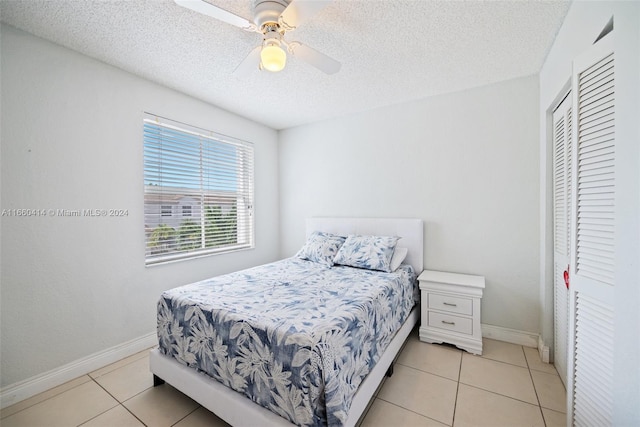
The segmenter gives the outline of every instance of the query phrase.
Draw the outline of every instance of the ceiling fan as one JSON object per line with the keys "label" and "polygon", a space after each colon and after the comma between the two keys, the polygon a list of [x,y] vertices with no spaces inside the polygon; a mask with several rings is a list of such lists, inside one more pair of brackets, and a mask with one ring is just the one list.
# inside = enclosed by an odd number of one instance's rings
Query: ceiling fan
{"label": "ceiling fan", "polygon": [[316,50],[297,41],[287,42],[284,37],[287,32],[295,30],[299,25],[329,4],[333,0],[293,0],[289,2],[285,0],[254,0],[253,22],[211,4],[203,0],[174,0],[176,4],[235,26],[247,31],[261,33],[263,38],[262,44],[251,51],[233,72],[237,74],[244,74],[257,69],[275,72],[280,71],[285,67],[287,56],[283,47],[291,54],[328,74],[333,74],[338,72],[341,66],[339,62]]}

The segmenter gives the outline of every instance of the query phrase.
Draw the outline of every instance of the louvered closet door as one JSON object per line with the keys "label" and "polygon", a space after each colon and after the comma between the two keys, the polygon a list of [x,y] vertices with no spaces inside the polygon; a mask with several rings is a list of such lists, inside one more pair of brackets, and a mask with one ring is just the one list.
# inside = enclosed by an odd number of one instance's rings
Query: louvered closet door
{"label": "louvered closet door", "polygon": [[568,94],[553,113],[553,208],[554,230],[554,364],[564,384],[566,385],[569,335],[568,304],[568,290],[565,283],[565,270],[568,274],[570,249],[571,183],[571,151],[572,133],[571,94]]}
{"label": "louvered closet door", "polygon": [[574,113],[573,182],[574,189],[571,228],[571,237],[570,332],[569,401],[568,414],[571,424],[580,426],[585,425],[606,426],[612,424],[613,354],[614,325],[613,321],[614,259],[615,251],[614,228],[616,213],[615,202],[615,61],[613,41],[613,34],[609,34],[582,56],[574,60],[572,81]]}

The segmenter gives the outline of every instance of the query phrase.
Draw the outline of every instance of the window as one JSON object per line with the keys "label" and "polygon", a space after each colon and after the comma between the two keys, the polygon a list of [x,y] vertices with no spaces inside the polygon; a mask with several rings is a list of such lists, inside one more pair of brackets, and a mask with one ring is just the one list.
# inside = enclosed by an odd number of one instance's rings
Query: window
{"label": "window", "polygon": [[191,126],[146,114],[143,124],[144,161],[144,200],[145,210],[146,264],[148,265],[253,247],[253,144]]}

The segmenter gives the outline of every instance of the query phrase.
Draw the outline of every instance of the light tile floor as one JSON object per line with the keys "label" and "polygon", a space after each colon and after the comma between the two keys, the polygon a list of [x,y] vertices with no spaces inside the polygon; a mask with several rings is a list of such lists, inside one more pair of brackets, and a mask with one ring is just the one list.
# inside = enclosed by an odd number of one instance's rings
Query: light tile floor
{"label": "light tile floor", "polygon": [[[387,379],[379,391],[362,422],[362,427],[413,426],[509,426],[566,426],[565,389],[553,365],[542,363],[535,349],[484,338],[483,356],[474,356],[447,345],[434,345],[421,342],[414,330],[397,360],[393,376]],[[0,422],[1,427],[26,426],[32,427],[43,426],[141,426],[166,427],[227,426],[223,421],[167,384],[153,388],[147,351],[137,354],[46,392],[2,410]]]}

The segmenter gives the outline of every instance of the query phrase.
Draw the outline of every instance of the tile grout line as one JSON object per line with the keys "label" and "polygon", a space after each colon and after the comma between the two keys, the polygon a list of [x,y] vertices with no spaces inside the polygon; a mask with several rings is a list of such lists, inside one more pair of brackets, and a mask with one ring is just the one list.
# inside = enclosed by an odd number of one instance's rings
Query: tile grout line
{"label": "tile grout line", "polygon": [[522,350],[524,354],[525,360],[527,364],[528,369],[530,378],[534,389],[534,393],[536,394],[536,398],[538,402],[538,408],[544,424],[547,427],[547,421],[546,421],[538,393],[538,391],[535,385],[535,382],[533,378],[531,366],[524,350],[524,347],[522,347]]}
{"label": "tile grout line", "polygon": [[128,408],[124,403],[136,397],[155,386],[152,386],[140,391],[122,402],[119,402],[120,406],[121,406],[129,413],[135,418],[143,425],[146,427],[148,425]]}
{"label": "tile grout line", "polygon": [[[94,377],[90,373],[86,375],[115,400],[119,403],[116,405],[121,407],[141,423],[145,427],[148,425],[134,413],[130,409],[123,404],[153,387],[148,387],[136,393],[125,400],[121,401],[97,381],[97,379],[110,374],[118,370],[137,362],[145,357],[149,357],[144,355],[138,357],[132,358],[138,354],[147,352],[156,347],[152,347],[149,349],[147,349],[128,357],[133,359],[123,365],[106,372],[101,375]],[[106,368],[108,365],[104,367],[97,370]],[[114,408],[108,409],[110,410]],[[96,418],[97,416],[92,418]]]}
{"label": "tile grout line", "polygon": [[[524,369],[530,370],[528,364],[525,366],[519,365],[512,363],[483,356],[479,356],[468,353],[469,355],[474,357],[478,357],[484,360],[495,362],[507,365]],[[525,360],[526,362],[526,358],[525,356]]]}
{"label": "tile grout line", "polygon": [[470,387],[487,392],[492,394],[510,399],[519,402],[529,404],[527,405],[542,407],[538,404],[537,404],[529,402],[507,395],[503,394],[474,385],[462,382],[460,383],[466,386]]}
{"label": "tile grout line", "polygon": [[541,404],[537,389],[536,389],[532,374],[531,375],[531,370],[529,371],[531,379],[531,380],[534,386],[534,391],[536,395],[536,399],[538,400],[538,407],[544,423],[545,425],[545,427],[547,426],[547,422],[544,416],[544,413],[542,409],[543,409]]}
{"label": "tile grout line", "polygon": [[120,406],[122,406],[124,410],[125,410],[129,413],[136,419],[144,426],[147,427],[147,424],[142,421],[144,420],[142,420],[137,416],[123,404],[121,402]]}
{"label": "tile grout line", "polygon": [[412,366],[400,363],[397,363],[397,365],[403,366],[403,367],[415,370],[424,373],[438,377],[444,379],[451,381],[459,381],[459,379],[457,380],[452,379],[452,378],[431,372],[418,368],[416,368]]}
{"label": "tile grout line", "polygon": [[[140,355],[141,354],[150,351],[154,347],[146,349],[117,361],[102,367],[94,370],[86,374],[90,378],[94,381],[104,376],[111,374],[116,371],[137,362],[142,359],[149,356],[144,354]],[[112,365],[120,363],[126,359],[131,359],[130,361],[103,373],[94,377],[93,374],[106,368]]]}
{"label": "tile grout line", "polygon": [[[78,427],[83,425],[92,420],[117,407],[120,406],[126,411],[139,421],[142,425],[147,426],[144,422],[126,407],[123,402],[118,399],[104,387],[96,381],[96,379],[90,376],[91,380],[96,384],[110,396],[119,404],[95,416],[90,419],[83,422]],[[142,392],[136,394],[127,400],[128,400],[136,396]]]}
{"label": "tile grout line", "polygon": [[[482,356],[478,356],[485,360],[501,364],[518,368],[526,369],[529,375],[536,397],[535,403],[517,398],[512,396],[485,389],[476,385],[467,384],[461,381],[462,361],[466,353],[463,350],[459,368],[457,384],[456,397],[454,407],[454,424],[455,422],[455,411],[458,405],[459,392],[461,384],[499,396],[515,401],[523,403],[528,405],[537,406],[543,421],[547,425],[542,411],[543,407],[541,405],[537,390],[533,381],[532,371],[539,371],[532,368],[530,363],[524,350],[524,346],[520,345],[520,354],[524,359],[524,365]],[[451,380],[451,378],[415,367],[408,364],[399,363],[397,364],[407,368],[435,376],[444,379]],[[401,409],[413,412],[409,409],[381,398],[385,402],[393,404]],[[539,372],[547,373],[541,370]]]}
{"label": "tile grout line", "polygon": [[452,419],[451,426],[454,426],[455,422],[455,420],[456,410],[458,406],[458,402],[460,386],[460,382],[462,369],[462,365],[464,357],[464,354],[461,354],[458,372],[458,379],[456,389],[456,398],[454,404],[453,415]]}
{"label": "tile grout line", "polygon": [[85,374],[57,386],[51,388],[28,398],[8,406],[0,411],[0,413],[5,412],[10,408],[16,405],[22,404],[32,399],[36,399],[40,395],[50,392],[56,388],[60,388],[73,381],[78,380],[85,376],[90,379],[89,380],[64,390],[54,393],[50,396],[42,400],[29,404],[23,408],[9,415],[4,416],[0,415],[0,425],[2,419],[11,417],[45,402],[67,392],[87,383],[91,381],[92,379],[89,374]]}
{"label": "tile grout line", "polygon": [[425,415],[408,408],[406,408],[402,406],[392,402],[380,397],[377,397],[377,399],[381,399],[380,400],[392,405],[405,411],[410,412],[424,418],[435,421],[439,423],[446,424],[434,418]]}
{"label": "tile grout line", "polygon": [[198,406],[192,411],[188,413],[183,417],[176,421],[175,423],[171,424],[171,427],[173,427],[175,426],[194,413],[201,408],[205,408],[198,404]]}
{"label": "tile grout line", "polygon": [[[494,391],[483,388],[476,385],[464,383],[460,379],[458,383],[481,390],[500,396],[504,397],[531,405],[536,406],[536,404],[511,396]],[[483,356],[478,356],[472,355],[472,356],[481,358],[485,360],[499,363],[528,370],[530,378],[531,376],[531,371],[528,366],[525,355],[525,360],[527,364],[527,367],[525,367],[497,360],[487,358]],[[534,393],[536,393],[536,399],[538,402],[537,406],[541,407],[535,388],[535,384],[533,383],[533,379],[531,378],[532,384],[534,389]]]}
{"label": "tile grout line", "polygon": [[[90,380],[89,382],[93,382],[117,402],[117,405],[106,410],[82,422],[77,426],[81,426],[94,419],[119,406],[120,406],[126,411],[139,421],[142,425],[146,426],[146,424],[132,412],[115,396],[97,381],[97,379],[110,374],[116,371],[132,364],[145,357],[144,355],[138,356],[141,352],[142,353],[148,350],[144,350],[137,353],[93,371],[85,374]],[[130,359],[127,363],[95,376],[93,374],[110,366],[119,363],[126,359]],[[134,397],[141,393],[135,393],[137,394],[131,397]]]}

